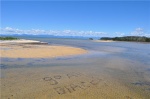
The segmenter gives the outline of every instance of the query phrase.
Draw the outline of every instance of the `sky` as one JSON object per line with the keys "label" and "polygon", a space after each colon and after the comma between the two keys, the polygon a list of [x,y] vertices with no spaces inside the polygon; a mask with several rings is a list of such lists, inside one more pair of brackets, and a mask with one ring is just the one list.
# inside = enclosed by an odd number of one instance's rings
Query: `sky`
{"label": "sky", "polygon": [[45,0],[43,1],[39,0],[25,1],[2,0],[1,3],[1,18],[0,33],[3,34],[7,35],[12,34],[23,34],[40,35],[44,35],[67,36],[91,36],[104,37],[110,36],[108,37],[119,36],[146,36],[150,37],[150,1],[133,1],[127,0],[129,1],[108,1],[110,0],[104,1],[84,1],[86,0],[80,1],[51,1]]}

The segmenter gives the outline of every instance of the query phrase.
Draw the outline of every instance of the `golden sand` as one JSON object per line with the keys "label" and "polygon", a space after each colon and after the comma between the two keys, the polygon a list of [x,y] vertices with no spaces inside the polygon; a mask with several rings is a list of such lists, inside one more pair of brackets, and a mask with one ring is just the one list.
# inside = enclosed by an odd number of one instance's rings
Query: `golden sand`
{"label": "golden sand", "polygon": [[0,47],[1,45],[0,53],[1,51],[0,57],[18,58],[35,58],[50,57],[56,57],[60,56],[73,55],[86,53],[87,51],[83,49],[79,48],[72,47],[66,46],[58,46],[42,45],[26,44],[16,44],[4,43],[6,44],[1,44]]}

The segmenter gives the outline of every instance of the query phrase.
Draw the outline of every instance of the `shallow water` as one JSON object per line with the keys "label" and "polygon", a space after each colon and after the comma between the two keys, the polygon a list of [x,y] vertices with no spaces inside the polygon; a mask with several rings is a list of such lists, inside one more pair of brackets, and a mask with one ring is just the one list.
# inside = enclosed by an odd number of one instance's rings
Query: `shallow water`
{"label": "shallow water", "polygon": [[87,54],[71,56],[52,58],[27,59],[20,58],[16,59],[10,58],[1,58],[1,91],[2,89],[1,95],[3,99],[13,98],[16,99],[21,99],[25,98],[30,99],[36,98],[35,99],[68,99],[92,99],[90,98],[97,99],[149,99],[150,97],[150,52],[150,44],[146,43],[124,42],[95,42],[88,40],[55,39],[41,38],[29,38],[42,41],[47,42],[51,45],[62,45],[78,47],[83,48],[89,51]]}

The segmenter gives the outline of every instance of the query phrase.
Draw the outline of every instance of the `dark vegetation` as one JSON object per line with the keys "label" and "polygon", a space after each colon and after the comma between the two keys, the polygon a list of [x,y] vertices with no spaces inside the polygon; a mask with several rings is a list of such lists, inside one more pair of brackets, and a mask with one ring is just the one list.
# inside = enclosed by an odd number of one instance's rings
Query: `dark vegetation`
{"label": "dark vegetation", "polygon": [[148,37],[141,36],[143,37],[139,36],[125,36],[123,37],[112,37],[114,38],[108,37],[103,37],[99,40],[107,40],[120,41],[129,41],[142,42],[150,42],[150,38]]}
{"label": "dark vegetation", "polygon": [[19,38],[11,37],[0,37],[0,40],[17,40]]}
{"label": "dark vegetation", "polygon": [[93,38],[89,38],[89,40],[93,40]]}

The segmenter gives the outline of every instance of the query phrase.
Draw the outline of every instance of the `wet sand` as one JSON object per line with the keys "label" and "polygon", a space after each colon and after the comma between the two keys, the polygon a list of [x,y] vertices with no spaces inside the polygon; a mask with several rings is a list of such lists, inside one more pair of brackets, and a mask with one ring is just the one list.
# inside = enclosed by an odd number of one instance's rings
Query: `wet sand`
{"label": "wet sand", "polygon": [[[132,61],[118,58],[117,57],[113,59],[106,59],[110,61],[108,64],[105,59],[97,60],[95,59],[90,62],[94,63],[95,61],[95,64],[91,65],[92,64],[81,66],[77,66],[75,62],[74,65],[65,66],[67,65],[57,66],[43,67],[43,66],[36,68],[18,68],[6,69],[2,71],[5,75],[1,78],[2,84],[1,82],[2,95],[3,99],[13,98],[16,99],[21,99],[25,98],[30,99],[71,99],[92,99],[90,98],[97,99],[117,99],[115,98],[124,99],[147,99],[150,97],[148,88],[150,87],[149,83],[146,83],[145,79],[141,77],[144,74],[139,74],[137,73],[144,70],[137,71],[133,71],[135,67],[132,67],[133,64]],[[138,81],[140,81],[146,84],[144,85],[136,85],[136,83],[141,83]],[[101,61],[101,65],[98,65],[96,61]],[[138,63],[137,62],[136,69],[137,67],[138,69],[140,64]],[[144,77],[146,78],[147,76],[147,80],[150,80],[150,79],[148,75]],[[82,63],[80,62],[82,61],[78,60],[76,62]],[[46,64],[48,63],[42,63],[44,64],[42,65]],[[147,73],[149,72],[144,72]]]}
{"label": "wet sand", "polygon": [[[77,58],[72,58],[72,56],[68,57],[57,58],[35,58],[31,59],[27,58],[2,58],[1,71],[1,95],[2,99],[150,99],[150,71],[149,62],[145,62],[142,60],[142,62],[138,60],[138,54],[136,54],[136,58],[132,57],[128,58],[129,55],[132,56],[132,53],[127,53],[128,51],[125,46],[121,47],[107,46],[104,43],[105,47],[101,46],[100,51],[106,50],[104,54],[100,54],[96,49],[96,56],[91,55],[83,57],[82,55]],[[146,54],[139,53],[142,58],[149,58],[149,56],[143,56]],[[123,53],[127,54],[127,57],[122,57]],[[94,44],[98,44],[93,42],[92,45],[87,45],[93,47]],[[138,53],[134,48],[133,52]],[[129,48],[130,52],[133,50]],[[106,51],[109,49],[112,51]],[[89,44],[89,42],[86,43]],[[146,46],[148,45],[143,45]]]}
{"label": "wet sand", "polygon": [[[41,43],[37,44],[38,41],[30,41],[26,40],[28,41],[24,41],[18,42],[20,41],[15,41],[10,43],[10,41],[8,44],[7,40],[4,44],[4,42],[0,44],[1,50],[0,48],[1,55],[0,53],[0,57],[17,58],[37,58],[54,57],[62,56],[75,55],[87,53],[87,51],[83,49],[79,48],[72,47],[68,46],[64,46],[48,45],[41,45]],[[27,44],[30,43],[32,44]]]}

